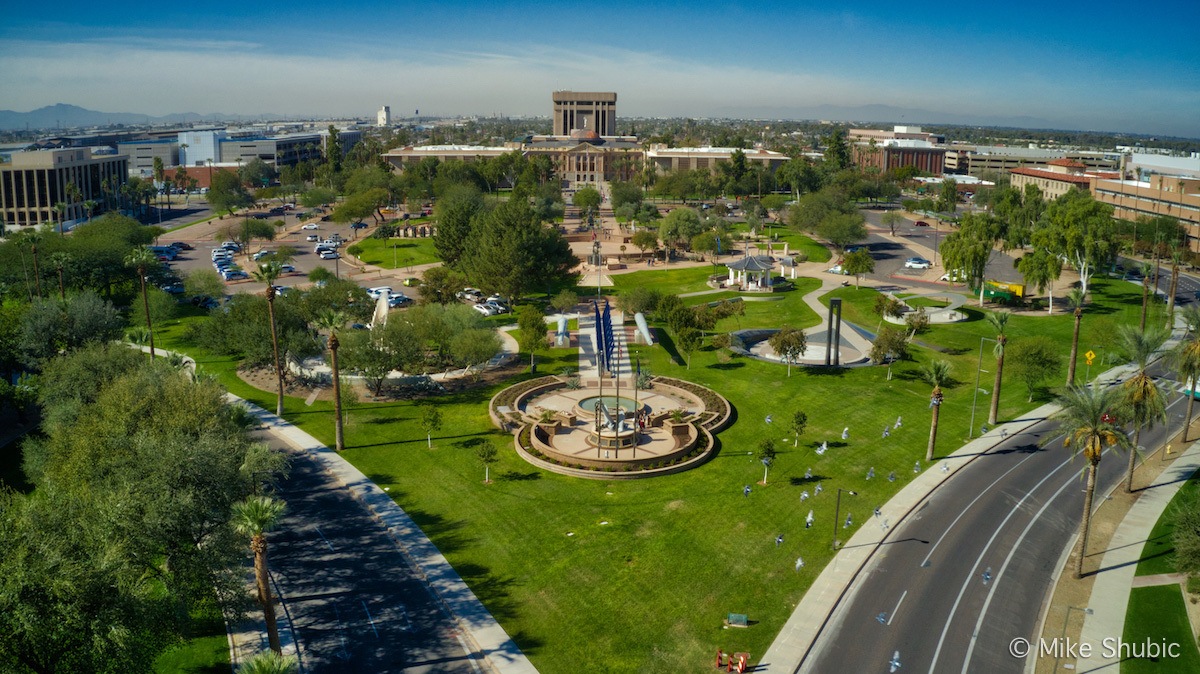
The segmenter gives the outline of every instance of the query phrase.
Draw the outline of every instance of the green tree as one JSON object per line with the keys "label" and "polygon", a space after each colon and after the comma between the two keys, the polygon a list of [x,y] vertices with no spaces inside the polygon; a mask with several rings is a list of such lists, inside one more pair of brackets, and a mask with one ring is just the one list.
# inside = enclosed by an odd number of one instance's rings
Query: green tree
{"label": "green tree", "polygon": [[149,351],[151,360],[155,357],[154,337],[147,291],[146,277],[147,269],[152,265],[157,264],[157,257],[148,249],[143,247],[128,254],[125,259],[126,265],[135,269],[138,276],[142,296],[144,313],[146,322],[146,328],[149,334]]}
{"label": "green tree", "polygon": [[474,366],[484,363],[501,351],[502,343],[499,337],[494,330],[486,328],[478,328],[461,331],[454,335],[450,341],[450,353],[456,365],[465,368],[471,373],[473,378],[478,379],[479,373],[479,368],[472,370]]}
{"label": "green tree", "polygon": [[964,215],[958,229],[948,234],[939,247],[945,268],[964,274],[968,287],[979,290],[980,307],[983,305],[983,287],[988,262],[991,256],[997,235],[997,223],[991,216],[969,213]]}
{"label": "green tree", "polygon": [[[1038,293],[1050,291],[1049,311],[1053,311],[1053,284],[1061,275],[1063,264],[1061,258],[1042,247],[1019,258],[1017,269],[1022,276],[1026,284],[1036,289]],[[1080,287],[1080,293],[1085,292]]]}
{"label": "green tree", "polygon": [[1015,343],[1011,348],[1011,365],[1016,377],[1026,385],[1028,395],[1027,402],[1032,402],[1034,394],[1037,388],[1060,371],[1062,364],[1062,359],[1056,346],[1049,338],[1037,336],[1023,339]]}
{"label": "green tree", "polygon": [[267,301],[273,357],[273,365],[276,375],[278,392],[276,415],[282,418],[283,414],[284,390],[284,374],[281,362],[277,327],[275,316],[275,301],[276,297],[275,282],[282,273],[281,264],[275,261],[270,261],[263,264],[258,265],[258,270],[252,273],[252,277],[255,281],[266,284],[265,296]]}
{"label": "green tree", "polygon": [[572,311],[579,303],[579,295],[569,288],[564,288],[556,295],[551,300],[550,304],[559,314],[565,314]]}
{"label": "green tree", "polygon": [[347,322],[345,313],[334,309],[322,309],[314,322],[314,327],[328,335],[327,344],[330,355],[330,359],[335,407],[335,451],[341,452],[345,449],[343,418],[341,403],[340,381],[341,377],[338,359],[338,351],[341,344],[337,333]]}
{"label": "green tree", "polygon": [[878,364],[887,363],[888,367],[887,380],[891,380],[892,375],[891,366],[894,361],[907,358],[909,353],[909,343],[906,331],[890,326],[886,326],[879,333],[873,342],[869,355],[871,362]]}
{"label": "green tree", "polygon": [[996,343],[992,352],[996,358],[996,369],[993,386],[993,391],[989,413],[988,423],[994,426],[997,422],[1000,396],[1007,341],[1006,326],[1012,313],[1005,311],[997,311],[986,314],[986,320],[996,335]]}
{"label": "green tree", "polygon": [[893,211],[888,211],[881,216],[881,220],[882,224],[888,227],[891,235],[896,236],[896,227],[906,221],[905,218],[897,212]]}
{"label": "green tree", "polygon": [[530,355],[530,365],[532,370],[535,364],[535,353],[546,347],[546,324],[542,312],[538,307],[531,305],[526,305],[518,308],[516,315],[518,324],[517,333],[517,338],[522,349],[528,351]]}
{"label": "green tree", "polygon": [[798,439],[799,435],[803,434],[806,428],[808,421],[807,414],[801,410],[796,410],[793,414],[790,423],[790,429],[794,435],[794,447],[798,447]]}
{"label": "green tree", "polygon": [[300,203],[307,208],[318,208],[334,202],[337,198],[337,194],[333,190],[321,187],[315,187],[300,194]]}
{"label": "green tree", "polygon": [[445,266],[427,268],[422,274],[421,299],[421,304],[432,304],[447,305],[457,302],[456,293],[462,290],[466,282],[465,276]]}
{"label": "green tree", "polygon": [[226,211],[231,217],[237,208],[250,206],[253,202],[253,198],[247,191],[236,174],[228,171],[220,170],[213,173],[210,187],[207,196],[207,200],[214,211]]}
{"label": "green tree", "polygon": [[1135,330],[1128,326],[1119,326],[1117,334],[1117,350],[1136,365],[1138,371],[1120,385],[1122,395],[1119,401],[1120,417],[1134,426],[1134,437],[1129,459],[1125,491],[1132,494],[1134,473],[1142,430],[1167,422],[1166,395],[1155,378],[1148,373],[1148,368],[1155,355],[1170,336],[1168,328],[1154,325],[1146,331]]}
{"label": "green tree", "polygon": [[678,346],[680,350],[685,357],[687,362],[687,369],[690,369],[690,362],[692,354],[701,346],[703,336],[699,329],[689,326],[685,326],[676,331],[677,335]]}
{"label": "green tree", "polygon": [[631,182],[625,181],[614,181],[610,183],[609,189],[613,207],[616,209],[626,206],[632,206],[635,212],[641,204],[643,200],[643,192],[641,187]]}
{"label": "green tree", "polygon": [[514,302],[519,302],[530,288],[548,287],[575,279],[571,270],[579,262],[557,229],[546,228],[539,222],[526,200],[511,199],[502,203],[481,219],[477,233],[467,244],[462,266],[470,280],[481,286],[495,289]]}
{"label": "green tree", "polygon": [[835,174],[850,167],[852,163],[851,153],[843,130],[839,128],[833,130],[826,140],[826,146],[824,157],[826,171],[831,175]]}
{"label": "green tree", "polygon": [[[685,207],[680,207],[672,210],[661,222],[659,228],[659,236],[667,247],[673,250],[678,248],[684,243],[705,230],[705,226],[696,210]],[[665,255],[664,260],[669,259]]]}
{"label": "green tree", "polygon": [[1044,225],[1034,231],[1032,241],[1035,247],[1045,249],[1064,258],[1072,264],[1080,276],[1080,288],[1086,294],[1092,277],[1098,268],[1102,268],[1112,262],[1117,250],[1117,241],[1112,206],[1094,200],[1089,192],[1081,190],[1071,190],[1048,205],[1045,212]]}
{"label": "green tree", "polygon": [[638,247],[644,257],[646,251],[656,249],[658,245],[658,233],[651,229],[641,229],[633,234],[631,241],[634,246]]}
{"label": "green tree", "polygon": [[854,276],[856,288],[859,288],[859,283],[862,276],[869,273],[873,273],[875,268],[874,259],[869,251],[865,248],[861,248],[853,252],[845,255],[842,263],[843,271]]}
{"label": "green tree", "polygon": [[767,480],[769,468],[773,464],[777,454],[774,440],[766,438],[761,440],[758,446],[757,458],[764,466],[764,477],[762,482],[763,486],[767,484]]}
{"label": "green tree", "polygon": [[422,429],[426,432],[428,448],[432,448],[431,434],[440,430],[442,426],[442,415],[440,410],[435,406],[428,403],[419,404],[420,412],[420,422]]}
{"label": "green tree", "polygon": [[485,467],[485,484],[490,484],[490,465],[498,461],[497,448],[490,440],[484,439],[475,448],[478,459]]}
{"label": "green tree", "polygon": [[806,337],[804,331],[785,324],[767,340],[771,347],[787,364],[787,375],[789,378],[792,364],[805,354],[807,348]]}
{"label": "green tree", "polygon": [[572,198],[572,203],[579,208],[585,218],[598,213],[602,200],[602,196],[598,190],[589,186],[585,186],[576,191]]}
{"label": "green tree", "polygon": [[881,293],[876,296],[873,309],[875,313],[880,316],[880,321],[877,327],[877,333],[882,327],[883,322],[887,317],[898,318],[903,317],[905,310],[904,304],[893,296]]}
{"label": "green tree", "polygon": [[958,199],[957,182],[953,179],[945,179],[942,181],[936,208],[940,213],[955,213]]}
{"label": "green tree", "polygon": [[1058,399],[1059,410],[1052,419],[1058,420],[1065,435],[1062,445],[1071,449],[1074,455],[1082,454],[1087,462],[1085,497],[1081,520],[1080,548],[1077,560],[1076,578],[1083,578],[1083,563],[1086,556],[1097,470],[1105,446],[1114,446],[1123,450],[1130,449],[1130,440],[1117,425],[1113,415],[1120,403],[1122,392],[1115,388],[1072,387]]}
{"label": "green tree", "polygon": [[56,252],[50,256],[49,261],[52,267],[56,270],[60,289],[60,300],[65,301],[66,297],[65,292],[66,283],[65,282],[65,273],[67,268],[71,265],[73,258],[70,253],[62,252]]}
{"label": "green tree", "polygon": [[275,613],[274,602],[269,581],[266,534],[277,526],[285,511],[284,502],[268,496],[253,496],[233,506],[233,525],[236,532],[250,538],[250,547],[254,554],[254,565],[257,590],[257,599],[263,610],[271,650],[278,655],[282,653]]}
{"label": "green tree", "polygon": [[1188,442],[1188,432],[1192,423],[1195,398],[1195,393],[1200,375],[1200,334],[1194,330],[1190,330],[1168,355],[1168,363],[1178,372],[1179,378],[1183,380],[1187,386],[1188,401],[1183,432],[1183,441]]}
{"label": "green tree", "polygon": [[859,212],[843,213],[830,213],[822,222],[817,229],[818,236],[825,239],[839,251],[844,251],[849,245],[866,239],[867,235],[864,216]]}
{"label": "green tree", "polygon": [[926,455],[926,462],[933,461],[936,444],[940,407],[944,399],[944,395],[941,387],[950,381],[950,365],[949,361],[940,360],[930,362],[921,368],[921,377],[933,387],[930,398],[931,418],[931,430]]}

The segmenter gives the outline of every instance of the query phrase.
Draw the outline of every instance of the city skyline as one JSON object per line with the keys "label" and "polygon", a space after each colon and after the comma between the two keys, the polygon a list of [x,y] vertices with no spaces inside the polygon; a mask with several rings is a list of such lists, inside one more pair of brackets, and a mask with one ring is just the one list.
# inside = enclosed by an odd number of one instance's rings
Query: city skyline
{"label": "city skyline", "polygon": [[857,3],[852,10],[766,3],[740,7],[703,2],[638,5],[621,1],[606,4],[604,11],[586,11],[538,2],[492,2],[483,14],[475,5],[455,0],[434,5],[366,3],[336,15],[314,2],[249,6],[218,1],[201,7],[115,7],[98,18],[81,3],[69,3],[54,16],[94,16],[69,22],[48,19],[31,6],[12,7],[0,34],[0,107],[24,112],[61,101],[96,110],[161,115],[186,112],[371,117],[380,105],[390,105],[394,116],[490,115],[545,116],[552,89],[618,91],[622,117],[680,117],[811,118],[857,110],[891,111],[911,123],[991,124],[1200,137],[1200,47],[1188,31],[1200,21],[1200,7],[1180,2],[1155,6],[1156,14],[1135,16],[1098,2],[1079,8],[1013,3],[1003,16],[972,12],[955,3],[926,4],[917,15],[877,2]]}

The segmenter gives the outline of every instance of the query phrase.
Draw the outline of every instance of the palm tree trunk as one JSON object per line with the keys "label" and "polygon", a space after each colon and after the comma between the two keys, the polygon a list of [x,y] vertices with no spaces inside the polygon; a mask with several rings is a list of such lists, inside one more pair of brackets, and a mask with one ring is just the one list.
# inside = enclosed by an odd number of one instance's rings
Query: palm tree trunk
{"label": "palm tree trunk", "polygon": [[338,453],[344,450],[344,436],[342,412],[342,402],[340,392],[340,372],[338,362],[338,350],[335,342],[331,347],[331,357],[333,380],[333,388],[335,400],[335,449]]}
{"label": "palm tree trunk", "polygon": [[149,337],[150,357],[152,361],[155,357],[155,351],[151,318],[148,306],[148,297],[145,278],[145,272],[144,267],[139,267],[138,270],[143,298],[143,307],[146,317],[146,321]]}
{"label": "palm tree trunk", "polygon": [[1069,362],[1067,381],[1067,386],[1073,386],[1076,372],[1078,345],[1082,314],[1081,310],[1077,308],[1075,312],[1075,316],[1072,343]]}
{"label": "palm tree trunk", "polygon": [[1076,575],[1077,579],[1083,577],[1083,569],[1084,559],[1086,555],[1088,539],[1090,531],[1090,520],[1095,486],[1097,465],[1090,462],[1088,470],[1081,526],[1081,540]]}
{"label": "palm tree trunk", "polygon": [[1129,452],[1129,459],[1126,485],[1125,489],[1126,493],[1132,493],[1133,489],[1134,473],[1136,465],[1136,459],[1138,455],[1137,451],[1139,445],[1141,428],[1139,426],[1135,431],[1133,446]]}
{"label": "palm tree trunk", "polygon": [[272,292],[268,297],[269,319],[270,323],[274,362],[277,378],[278,387],[277,404],[277,416],[282,417],[283,413],[283,407],[284,389],[282,368],[280,363],[279,350],[276,325],[273,307],[274,297]]}
{"label": "palm tree trunk", "polygon": [[58,272],[58,277],[60,289],[60,299],[65,302],[65,288],[64,269],[61,267],[59,267]]}
{"label": "palm tree trunk", "polygon": [[1143,275],[1143,293],[1139,331],[1144,332],[1147,314],[1148,296],[1149,286],[1148,279]]}
{"label": "palm tree trunk", "polygon": [[1186,443],[1188,440],[1188,433],[1193,417],[1193,407],[1195,400],[1196,377],[1192,377],[1190,382],[1189,391],[1189,395],[1182,441]]}
{"label": "palm tree trunk", "polygon": [[990,407],[988,423],[994,426],[997,422],[1002,380],[1002,372],[1004,364],[1004,356],[1002,353],[997,359],[996,373],[994,379],[993,393]]}
{"label": "palm tree trunk", "polygon": [[931,429],[926,456],[926,462],[933,462],[939,419],[940,405],[935,404],[932,409]]}
{"label": "palm tree trunk", "polygon": [[1178,264],[1173,262],[1171,272],[1171,278],[1169,286],[1168,313],[1170,316],[1174,316],[1174,311],[1176,299],[1175,296],[1177,290],[1179,274]]}
{"label": "palm tree trunk", "polygon": [[252,544],[255,556],[255,575],[258,588],[259,600],[262,606],[268,635],[269,647],[277,654],[281,654],[281,647],[272,595],[269,582],[267,562],[267,547],[265,536],[260,535],[255,537]]}
{"label": "palm tree trunk", "polygon": [[42,291],[40,283],[40,274],[38,253],[35,245],[32,250],[35,285],[38,299],[42,299]]}

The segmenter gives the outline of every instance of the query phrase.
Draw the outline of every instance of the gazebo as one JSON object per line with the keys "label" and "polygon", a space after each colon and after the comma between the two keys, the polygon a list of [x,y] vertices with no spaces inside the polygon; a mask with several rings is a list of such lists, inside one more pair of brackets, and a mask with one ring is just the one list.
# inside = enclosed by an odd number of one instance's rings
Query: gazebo
{"label": "gazebo", "polygon": [[747,255],[742,258],[726,263],[729,273],[729,285],[741,285],[745,290],[754,290],[762,288],[769,288],[771,284],[771,273],[775,264],[773,258],[763,255]]}

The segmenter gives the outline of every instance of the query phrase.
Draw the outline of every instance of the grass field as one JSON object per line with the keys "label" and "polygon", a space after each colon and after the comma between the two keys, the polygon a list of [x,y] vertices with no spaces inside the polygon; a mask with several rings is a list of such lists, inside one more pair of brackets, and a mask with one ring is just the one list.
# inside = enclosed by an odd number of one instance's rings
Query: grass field
{"label": "grass field", "polygon": [[358,257],[364,263],[389,269],[406,268],[417,265],[440,261],[431,237],[421,238],[401,238],[379,239],[367,237],[351,243],[362,248],[362,252]]}
{"label": "grass field", "polygon": [[1190,674],[1200,671],[1200,657],[1186,612],[1183,596],[1179,585],[1167,585],[1132,589],[1126,617],[1123,641],[1137,649],[1128,655],[1144,655],[1146,644],[1179,644],[1178,657],[1122,657],[1120,668],[1121,674]]}
{"label": "grass field", "polygon": [[1144,547],[1135,574],[1139,576],[1172,573],[1177,570],[1173,553],[1174,547],[1172,542],[1175,526],[1175,515],[1177,508],[1186,502],[1196,502],[1200,497],[1200,476],[1194,476],[1183,484],[1153,528]]}
{"label": "grass field", "polygon": [[[979,336],[993,336],[976,309],[970,322],[932,329],[920,338],[945,351],[916,348],[913,360],[896,364],[889,382],[883,368],[793,370],[703,347],[686,369],[666,332],[659,346],[630,345],[644,369],[705,384],[725,395],[736,409],[736,423],[718,436],[719,452],[707,465],[680,475],[637,481],[596,481],[573,479],[539,471],[506,450],[491,470],[494,483],[486,486],[473,447],[483,437],[509,448],[512,440],[491,427],[483,407],[499,386],[439,398],[445,422],[428,450],[413,401],[354,404],[348,413],[346,458],[392,494],[434,542],[543,673],[576,672],[586,662],[588,671],[673,673],[703,669],[716,649],[750,652],[757,661],[829,558],[835,491],[839,487],[857,490],[859,496],[843,501],[841,516],[852,515],[854,526],[838,531],[843,540],[864,524],[873,526],[871,512],[911,480],[929,435],[928,386],[917,375],[918,366],[934,357],[950,359],[954,367],[941,412],[938,453],[953,451],[967,436]],[[238,380],[233,359],[205,354],[181,342],[179,324],[161,331],[158,343],[194,354],[202,371],[215,373],[232,392],[272,409],[275,398]],[[1101,282],[1084,324],[1089,341],[1101,339],[1104,320],[1127,315],[1134,285]],[[801,324],[817,317],[802,304],[800,290],[777,302],[748,303],[741,327],[771,327],[791,315]],[[709,268],[655,270],[617,277],[625,282],[676,292],[702,288]],[[331,404],[287,398],[284,416],[325,443],[333,442]],[[1072,317],[1017,317],[1010,322],[1011,339],[1038,333],[1069,340]],[[846,318],[872,330],[874,291],[843,288],[832,293],[846,300]],[[1030,408],[1022,386],[1009,384],[1002,391],[1001,417],[1010,417]],[[776,441],[779,453],[765,486],[754,451],[764,439]],[[575,365],[574,350],[560,350],[539,358],[541,373]],[[810,424],[795,446],[787,422],[796,410],[806,411]],[[747,630],[723,630],[721,621],[728,612],[746,613],[754,624]],[[799,505],[800,493],[820,483],[826,492]],[[881,442],[880,431],[900,418],[904,424]],[[832,449],[821,458],[812,450],[824,440]],[[811,507],[816,526],[806,530],[803,519]],[[986,416],[987,397],[981,396],[978,415]],[[849,441],[840,441],[842,427],[850,427]],[[880,478],[865,480],[870,467]],[[820,282],[805,279],[808,290]]]}

